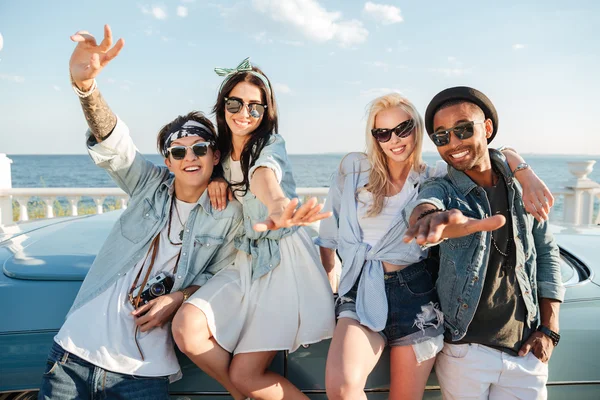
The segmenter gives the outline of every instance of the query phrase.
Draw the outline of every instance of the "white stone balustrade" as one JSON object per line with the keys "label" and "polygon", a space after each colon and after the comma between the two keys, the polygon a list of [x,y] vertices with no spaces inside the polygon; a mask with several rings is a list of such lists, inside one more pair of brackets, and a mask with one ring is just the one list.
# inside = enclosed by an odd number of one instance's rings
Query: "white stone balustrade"
{"label": "white stone balustrade", "polygon": [[[110,197],[115,198],[122,208],[127,208],[128,196],[119,188],[12,188],[10,170],[12,161],[3,154],[0,154],[0,226],[14,224],[13,218],[12,201],[16,201],[19,205],[19,222],[30,220],[27,206],[32,197],[39,197],[45,204],[45,218],[54,218],[54,202],[60,198],[65,198],[70,206],[70,215],[78,215],[78,206],[83,198],[91,198],[95,205],[96,213],[101,214],[105,200]],[[573,179],[565,183],[563,188],[552,193],[557,200],[562,196],[563,210],[562,215],[558,216],[553,208],[551,215],[551,221],[577,225],[600,224],[600,213],[594,218],[594,204],[600,204],[600,184],[593,181],[586,176],[592,171],[595,161],[568,163],[570,172],[574,175]],[[311,197],[317,197],[320,203],[324,202],[328,192],[328,188],[318,188],[304,187],[297,190],[300,200],[304,202]]]}

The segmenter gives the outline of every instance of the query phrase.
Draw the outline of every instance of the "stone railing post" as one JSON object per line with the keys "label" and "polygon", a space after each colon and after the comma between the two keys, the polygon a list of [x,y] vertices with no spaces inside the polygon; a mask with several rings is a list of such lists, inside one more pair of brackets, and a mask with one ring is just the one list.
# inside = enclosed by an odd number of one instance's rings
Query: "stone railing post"
{"label": "stone railing post", "polygon": [[[5,155],[7,154],[0,154],[0,191],[5,190],[10,190],[12,187],[11,168],[12,160]],[[0,226],[4,226],[13,224],[12,197],[13,196],[0,194]]]}
{"label": "stone railing post", "polygon": [[593,181],[587,177],[592,171],[596,160],[587,161],[567,162],[569,170],[575,177],[564,186],[572,192],[565,196],[564,207],[564,222],[576,225],[587,225],[593,223],[593,219],[594,203],[596,194],[600,188],[600,184]]}

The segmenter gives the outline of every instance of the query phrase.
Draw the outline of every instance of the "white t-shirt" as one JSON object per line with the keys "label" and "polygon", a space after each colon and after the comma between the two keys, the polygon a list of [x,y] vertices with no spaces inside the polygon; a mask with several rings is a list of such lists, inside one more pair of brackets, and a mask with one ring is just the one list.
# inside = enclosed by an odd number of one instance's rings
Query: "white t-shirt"
{"label": "white t-shirt", "polygon": [[363,242],[367,243],[373,248],[387,231],[390,225],[394,219],[406,205],[410,199],[410,191],[402,189],[398,194],[385,198],[384,202],[384,206],[379,214],[373,217],[366,217],[367,213],[373,202],[373,195],[365,190],[359,192],[358,197],[357,209],[359,225],[362,231],[363,237]]}
{"label": "white t-shirt", "polygon": [[[152,257],[151,253],[101,294],[72,313],[67,319],[54,340],[67,351],[93,364],[106,370],[123,374],[153,377],[169,376],[172,381],[179,379],[181,375],[170,331],[170,324],[154,328],[147,332],[137,332],[137,340],[144,356],[142,360],[134,339],[135,327],[134,317],[130,314],[134,309],[129,300],[129,292],[140,269],[144,265],[136,286],[141,285]],[[169,223],[160,233],[157,252],[150,279],[162,272],[172,276],[181,245],[172,245],[167,236]],[[181,243],[179,234],[183,227],[174,208],[171,222],[171,242]],[[176,199],[179,216],[184,224],[196,203],[186,203]]]}
{"label": "white t-shirt", "polygon": [[[235,161],[230,157],[231,180],[231,184],[239,183],[243,181],[243,175],[241,167],[241,160]],[[234,195],[239,202],[243,204],[243,197],[239,191],[234,191]]]}

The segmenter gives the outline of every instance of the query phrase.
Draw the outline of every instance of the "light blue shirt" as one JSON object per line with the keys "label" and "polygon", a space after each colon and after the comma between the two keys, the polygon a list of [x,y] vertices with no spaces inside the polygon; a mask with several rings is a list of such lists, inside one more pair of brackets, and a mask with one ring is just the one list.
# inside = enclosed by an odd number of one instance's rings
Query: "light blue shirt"
{"label": "light blue shirt", "polygon": [[[245,236],[235,238],[235,247],[252,256],[252,281],[256,280],[278,266],[281,260],[279,244],[279,240],[295,232],[299,227],[287,228],[262,232],[258,232],[253,229],[253,225],[266,219],[268,215],[267,208],[249,189],[243,198],[244,229]],[[287,155],[284,139],[278,134],[272,134],[262,151],[249,171],[250,178],[258,168],[265,167],[273,171],[286,197],[290,199],[297,197],[296,186],[292,173],[292,169]],[[222,162],[224,177],[227,181],[231,181],[230,158],[225,158]]]}
{"label": "light blue shirt", "polygon": [[[414,242],[407,244],[401,240],[408,226],[401,211],[393,220],[376,245],[372,247],[363,241],[357,211],[357,191],[368,183],[371,166],[365,154],[361,153],[350,153],[342,161],[339,169],[333,176],[324,211],[332,211],[334,217],[321,221],[319,235],[315,242],[319,246],[338,250],[342,259],[342,273],[338,292],[340,296],[345,295],[359,280],[356,304],[356,310],[360,323],[374,331],[379,332],[385,328],[388,310],[385,290],[383,261],[397,265],[407,265],[426,257],[427,253]],[[427,178],[445,174],[445,164],[441,162],[434,168],[428,167],[421,173],[411,170],[402,189],[406,194],[409,202],[417,198],[419,185]]]}
{"label": "light blue shirt", "polygon": [[[174,190],[174,177],[166,167],[160,167],[145,159],[138,151],[129,134],[129,128],[119,119],[113,133],[99,144],[88,130],[87,137],[88,152],[95,163],[106,170],[113,179],[130,197],[128,207],[119,218],[99,252],[84,281],[69,314],[102,293],[146,256],[153,238],[165,227],[169,219],[169,212]],[[239,233],[242,221],[242,207],[237,201],[232,202],[222,211],[214,210],[205,191],[189,215],[183,237],[181,254],[172,292],[193,285],[202,286],[217,272],[234,261],[237,252],[234,246],[234,237]]]}

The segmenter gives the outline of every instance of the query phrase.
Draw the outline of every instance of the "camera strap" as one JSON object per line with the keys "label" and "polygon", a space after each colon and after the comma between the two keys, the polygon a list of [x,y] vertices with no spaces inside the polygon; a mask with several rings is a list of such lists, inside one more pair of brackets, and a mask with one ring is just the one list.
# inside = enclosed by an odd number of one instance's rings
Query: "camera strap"
{"label": "camera strap", "polygon": [[[135,290],[136,286],[149,254],[152,249],[152,254],[150,263],[147,272],[141,286],[142,289],[147,283],[155,261],[158,248],[158,244],[160,236],[160,232],[153,240],[151,245],[139,271],[130,290],[129,295],[130,301],[135,309],[137,310],[140,302],[142,292],[141,288],[138,292],[136,298],[133,298],[133,290]],[[144,356],[142,351],[137,340],[137,334],[140,327],[136,325],[134,335],[134,339],[142,360],[144,362]]]}

